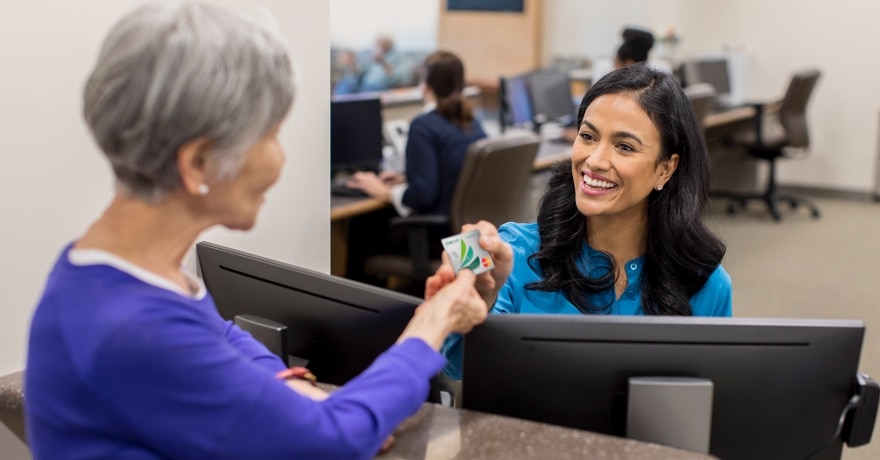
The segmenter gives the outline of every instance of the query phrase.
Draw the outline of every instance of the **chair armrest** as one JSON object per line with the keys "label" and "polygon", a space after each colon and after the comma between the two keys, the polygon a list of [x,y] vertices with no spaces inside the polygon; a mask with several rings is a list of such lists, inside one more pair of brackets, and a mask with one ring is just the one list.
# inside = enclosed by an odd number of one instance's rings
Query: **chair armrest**
{"label": "chair armrest", "polygon": [[391,228],[403,228],[417,226],[434,226],[449,225],[449,219],[447,215],[419,215],[416,214],[404,217],[395,217],[391,219],[390,224]]}

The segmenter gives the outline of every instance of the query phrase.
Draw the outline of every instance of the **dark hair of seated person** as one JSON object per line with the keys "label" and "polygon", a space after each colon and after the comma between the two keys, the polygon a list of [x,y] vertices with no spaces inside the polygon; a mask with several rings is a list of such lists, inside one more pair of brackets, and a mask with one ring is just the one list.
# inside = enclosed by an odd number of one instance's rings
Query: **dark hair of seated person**
{"label": "dark hair of seated person", "polygon": [[643,62],[647,61],[649,53],[653,46],[654,42],[654,36],[649,32],[644,30],[632,28],[627,28],[622,32],[623,42],[617,50],[616,61],[622,66],[630,65],[634,63]]}
{"label": "dark hair of seated person", "polygon": [[473,118],[473,110],[464,98],[463,93],[465,84],[463,63],[455,54],[440,50],[432,53],[426,57],[424,65],[425,84],[433,93],[436,99],[436,109],[438,113],[465,132],[470,132]]}
{"label": "dark hair of seated person", "polygon": [[[685,94],[672,75],[652,68],[642,63],[619,69],[607,75],[589,89],[580,104],[577,121],[579,126],[589,105],[601,95],[629,93],[652,120],[661,135],[661,161],[676,153],[680,158],[677,170],[661,192],[653,190],[648,197],[648,228],[645,258],[641,279],[642,311],[651,315],[692,315],[690,298],[699,291],[722,260],[726,247],[703,223],[703,214],[709,191],[709,157],[702,129]],[[578,267],[579,256],[587,239],[586,217],[579,212],[576,204],[570,163],[557,164],[539,206],[537,220],[541,241],[540,250],[531,257],[530,262],[538,262],[543,272],[543,280],[527,285],[527,289],[563,292],[568,300],[584,313],[602,312],[606,306],[589,304],[588,295],[611,289],[616,279],[612,270],[597,279],[582,275]],[[610,254],[601,253],[602,260],[589,260],[602,266],[614,267]]]}

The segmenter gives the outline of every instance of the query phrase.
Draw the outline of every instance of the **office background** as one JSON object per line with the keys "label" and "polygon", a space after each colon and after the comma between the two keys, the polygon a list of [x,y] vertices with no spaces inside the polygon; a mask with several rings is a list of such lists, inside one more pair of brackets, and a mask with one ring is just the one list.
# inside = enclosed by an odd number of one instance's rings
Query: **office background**
{"label": "office background", "polygon": [[[782,183],[860,194],[872,194],[877,190],[878,112],[880,105],[880,44],[874,23],[880,15],[880,4],[853,0],[776,1],[742,0],[701,1],[697,0],[547,0],[543,2],[543,56],[610,56],[617,44],[620,29],[624,24],[642,25],[660,34],[671,26],[682,36],[674,57],[681,58],[700,51],[730,48],[744,51],[749,55],[748,94],[753,99],[780,97],[792,71],[811,65],[824,72],[809,110],[812,135],[811,155],[805,160],[780,165],[779,178]],[[0,169],[2,263],[0,267],[0,375],[23,368],[28,321],[51,264],[63,245],[83,231],[111,197],[111,173],[90,138],[81,117],[81,88],[104,35],[115,20],[141,0],[38,1],[15,0],[4,3],[0,26],[0,143],[3,147],[3,165]],[[261,3],[273,14],[290,45],[297,66],[298,88],[294,109],[281,135],[289,157],[281,181],[270,194],[256,229],[247,235],[216,230],[204,236],[208,239],[320,271],[329,271],[329,194],[314,192],[328,190],[330,35],[340,14],[377,26],[376,31],[395,32],[391,24],[410,21],[410,30],[436,31],[436,26],[412,27],[413,21],[430,21],[439,13],[438,0],[376,0],[369,2],[334,0],[328,3],[302,0],[229,0],[217,2],[252,9]],[[369,5],[369,13],[340,5],[349,3]],[[368,46],[374,35],[361,32]],[[426,13],[412,17],[412,10]]]}

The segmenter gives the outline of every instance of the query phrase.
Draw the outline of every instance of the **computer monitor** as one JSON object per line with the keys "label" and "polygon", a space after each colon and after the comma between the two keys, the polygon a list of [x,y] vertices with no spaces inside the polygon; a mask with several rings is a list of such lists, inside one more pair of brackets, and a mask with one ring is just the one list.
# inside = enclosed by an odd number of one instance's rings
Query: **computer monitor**
{"label": "computer monitor", "polygon": [[529,91],[534,121],[538,123],[552,122],[567,126],[574,125],[577,110],[571,92],[571,83],[569,77],[564,73],[553,70],[540,70],[531,73],[528,78],[529,86]]}
{"label": "computer monitor", "polygon": [[509,126],[531,126],[533,119],[533,113],[529,89],[528,74],[515,75],[517,76],[503,77],[500,79],[501,99],[501,124],[502,128]]}
{"label": "computer monitor", "polygon": [[708,57],[695,60],[691,64],[693,68],[691,74],[685,78],[688,84],[703,83],[708,83],[712,85],[716,92],[716,99],[721,106],[729,104],[729,100],[731,91],[730,74],[727,59],[722,57]]}
{"label": "computer monitor", "polygon": [[805,458],[819,448],[820,454],[808,458],[839,459],[843,443],[834,435],[842,412],[853,394],[865,324],[857,320],[802,320],[672,317],[635,317],[584,315],[493,315],[465,336],[461,404],[465,408],[622,436],[626,426],[628,378],[633,377],[683,377],[709,379],[714,385],[709,453],[724,459]]}
{"label": "computer monitor", "polygon": [[382,163],[383,135],[382,105],[379,98],[374,95],[365,97],[361,95],[347,95],[345,96],[335,96],[331,102],[331,139],[330,152],[332,177],[340,173],[349,173],[357,171],[378,171]]}
{"label": "computer monitor", "polygon": [[321,382],[341,385],[365,370],[375,358],[394,343],[407,325],[421,299],[380,288],[290,265],[207,242],[199,242],[196,247],[199,268],[205,284],[213,298],[222,317],[231,321],[236,315],[250,314],[276,321],[288,327],[288,349],[295,363],[303,361]]}

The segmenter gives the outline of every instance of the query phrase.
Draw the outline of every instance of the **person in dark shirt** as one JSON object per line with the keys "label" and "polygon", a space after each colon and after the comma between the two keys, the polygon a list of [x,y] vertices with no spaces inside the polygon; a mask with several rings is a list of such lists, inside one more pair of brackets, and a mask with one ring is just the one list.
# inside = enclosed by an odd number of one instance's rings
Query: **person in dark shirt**
{"label": "person in dark shirt", "polygon": [[[395,205],[391,208],[351,219],[349,229],[348,278],[382,285],[382,280],[374,280],[363,272],[363,262],[373,253],[406,252],[405,236],[393,233],[388,224],[391,218],[398,215],[447,215],[449,211],[461,168],[470,145],[486,136],[484,129],[463,95],[464,83],[464,64],[455,54],[445,51],[436,51],[426,58],[424,66],[424,87],[425,111],[413,119],[409,127],[405,151],[405,174],[393,172],[374,173],[364,172],[354,174],[347,185],[364,190],[368,195]],[[432,229],[433,252],[438,256],[441,249],[439,239],[449,233],[447,228]],[[418,294],[423,287],[415,285],[413,293]]]}
{"label": "person in dark shirt", "polygon": [[464,83],[464,65],[456,55],[445,51],[438,51],[429,55],[425,61],[424,97],[426,102],[426,111],[411,121],[406,146],[406,159],[405,174],[391,172],[378,175],[369,172],[357,173],[350,180],[349,185],[363,190],[371,196],[394,204],[399,215],[418,214],[445,214],[449,212],[452,197],[468,147],[474,142],[487,136],[463,95]]}

